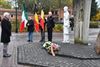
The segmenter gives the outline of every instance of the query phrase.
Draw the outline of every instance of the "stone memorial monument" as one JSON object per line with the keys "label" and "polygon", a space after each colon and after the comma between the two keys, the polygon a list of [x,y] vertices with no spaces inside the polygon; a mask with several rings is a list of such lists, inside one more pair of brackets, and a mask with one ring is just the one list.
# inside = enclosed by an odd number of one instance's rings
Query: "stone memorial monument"
{"label": "stone memorial monument", "polygon": [[66,5],[64,8],[64,18],[63,31],[63,43],[69,43],[70,42],[69,39],[69,27],[70,29],[69,17],[68,7]]}

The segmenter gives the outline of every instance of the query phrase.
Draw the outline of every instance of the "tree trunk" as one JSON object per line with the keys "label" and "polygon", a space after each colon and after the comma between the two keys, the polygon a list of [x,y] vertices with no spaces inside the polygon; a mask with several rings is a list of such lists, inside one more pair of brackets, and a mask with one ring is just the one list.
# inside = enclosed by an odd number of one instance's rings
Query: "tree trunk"
{"label": "tree trunk", "polygon": [[81,14],[81,11],[83,4],[82,5],[83,1],[81,0],[74,0],[74,20],[75,26],[74,33],[74,37],[75,43],[78,43],[82,41],[82,34],[81,36],[82,32],[82,23],[83,21],[81,16],[80,18]]}
{"label": "tree trunk", "polygon": [[75,24],[74,35],[74,42],[77,43],[87,43],[88,39],[88,33],[89,27],[90,15],[91,1],[93,0],[74,0],[73,5],[74,3],[74,18],[75,22],[74,20]]}
{"label": "tree trunk", "polygon": [[88,35],[89,31],[88,33],[89,29],[90,19],[91,5],[92,0],[85,0],[84,7],[84,16],[83,20],[84,18],[83,29],[83,36],[82,34],[83,38],[83,43],[88,43]]}

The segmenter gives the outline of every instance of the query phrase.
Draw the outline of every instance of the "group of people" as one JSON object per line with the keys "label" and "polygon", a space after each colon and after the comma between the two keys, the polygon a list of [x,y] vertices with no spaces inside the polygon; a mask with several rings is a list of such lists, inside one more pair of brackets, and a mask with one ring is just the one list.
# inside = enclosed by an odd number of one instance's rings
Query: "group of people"
{"label": "group of people", "polygon": [[[48,17],[45,19],[44,28],[45,29],[45,25],[47,25],[48,41],[46,43],[45,40],[45,30],[44,31],[42,27],[39,23],[40,32],[41,32],[41,37],[40,42],[44,42],[43,46],[44,50],[45,48],[46,50],[49,54],[52,54],[52,56],[55,56],[56,53],[58,53],[59,49],[60,46],[58,44],[54,43],[52,43],[52,35],[53,29],[55,25],[54,19],[52,15],[52,12],[49,12]],[[34,22],[30,16],[29,19],[29,20],[26,25],[27,25],[28,29],[28,42],[32,42],[33,38],[34,24],[35,26]],[[39,15],[39,22],[41,21],[41,17]]]}
{"label": "group of people", "polygon": [[[12,54],[8,54],[8,45],[10,41],[11,33],[11,24],[10,17],[11,19],[10,13],[6,12],[3,14],[3,16],[2,21],[0,18],[1,24],[1,30],[2,28],[1,37],[1,41],[3,44],[3,57],[10,57],[11,55]],[[51,42],[52,42],[52,35],[53,29],[55,25],[54,19],[52,15],[52,12],[49,12],[48,16],[45,22],[45,25],[47,25],[48,41]],[[34,25],[34,22],[30,16],[29,19],[26,25],[28,28],[28,42],[32,42],[33,40]],[[51,45],[58,45],[56,44],[52,44],[52,43],[49,45],[50,47],[49,51],[51,48],[51,52],[50,53],[54,56],[56,55],[54,54],[56,49],[58,50],[58,48],[54,46]],[[40,42],[44,42],[45,40],[45,32],[41,27],[40,25],[41,37],[41,38]],[[45,46],[44,48],[46,49]]]}
{"label": "group of people", "polygon": [[[52,12],[49,12],[48,16],[45,20],[44,27],[44,29],[46,24],[47,25],[48,39],[48,41],[52,41],[52,35],[53,29],[55,25],[54,19],[52,15]],[[34,22],[30,16],[29,19],[26,25],[28,29],[28,42],[32,42],[33,40],[33,39],[32,36],[33,38],[34,26],[35,28],[34,24],[35,26]],[[45,40],[45,30],[44,31],[42,27],[39,23],[40,32],[41,32],[41,37],[40,42],[44,42]],[[41,21],[41,17],[39,15],[39,22]]]}

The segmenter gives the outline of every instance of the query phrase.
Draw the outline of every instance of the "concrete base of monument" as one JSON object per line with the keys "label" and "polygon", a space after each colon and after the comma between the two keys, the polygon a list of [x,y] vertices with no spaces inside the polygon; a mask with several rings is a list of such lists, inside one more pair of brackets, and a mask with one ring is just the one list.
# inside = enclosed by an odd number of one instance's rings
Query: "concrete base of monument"
{"label": "concrete base of monument", "polygon": [[[59,53],[54,57],[46,52],[42,47],[42,44],[41,43],[37,43],[25,44],[23,46],[19,46],[17,52],[17,59],[19,64],[27,64],[39,67],[93,67],[93,65],[97,67],[99,67],[99,66],[94,64],[98,61],[99,65],[100,63],[99,64],[100,60],[100,56],[96,55],[96,53],[93,46],[84,45],[72,44],[68,44],[59,42],[55,42],[61,46]],[[89,60],[90,62],[87,61]],[[95,61],[92,61],[93,60]]]}
{"label": "concrete base of monument", "polygon": [[62,43],[70,43],[69,39],[68,41],[62,41]]}

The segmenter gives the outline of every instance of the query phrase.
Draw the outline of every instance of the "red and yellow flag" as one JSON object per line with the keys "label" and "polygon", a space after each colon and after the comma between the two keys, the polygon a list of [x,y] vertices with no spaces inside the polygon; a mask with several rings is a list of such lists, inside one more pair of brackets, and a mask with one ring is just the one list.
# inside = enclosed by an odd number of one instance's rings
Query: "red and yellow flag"
{"label": "red and yellow flag", "polygon": [[36,12],[34,16],[34,20],[35,30],[37,32],[39,32],[39,21],[37,13]]}
{"label": "red and yellow flag", "polygon": [[44,30],[44,21],[45,23],[44,18],[44,12],[45,11],[41,10],[41,17],[40,24],[43,30]]}

